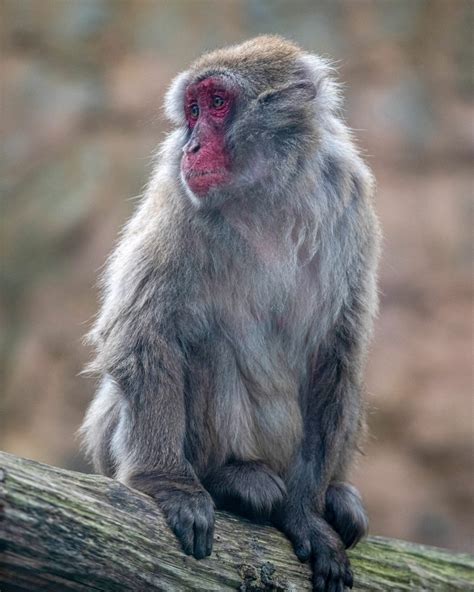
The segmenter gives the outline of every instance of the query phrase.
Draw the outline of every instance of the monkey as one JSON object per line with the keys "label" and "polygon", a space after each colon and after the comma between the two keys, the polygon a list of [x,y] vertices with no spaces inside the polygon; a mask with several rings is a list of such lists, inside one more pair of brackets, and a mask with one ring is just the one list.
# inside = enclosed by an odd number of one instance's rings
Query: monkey
{"label": "monkey", "polygon": [[206,53],[173,80],[165,96],[165,113],[174,127],[160,146],[144,196],[123,232],[102,279],[102,305],[89,336],[95,352],[90,368],[101,380],[82,427],[85,446],[97,470],[153,497],[186,553],[200,560],[212,552],[215,508],[235,511],[253,520],[271,522],[291,540],[297,557],[311,565],[315,592],[338,592],[353,585],[353,576],[346,551],[367,534],[368,518],[358,491],[347,481],[348,471],[361,444],[365,423],[363,371],[377,306],[377,266],[381,233],[374,205],[374,181],[342,117],[341,91],[330,63],[279,36],[260,36],[243,43]]}

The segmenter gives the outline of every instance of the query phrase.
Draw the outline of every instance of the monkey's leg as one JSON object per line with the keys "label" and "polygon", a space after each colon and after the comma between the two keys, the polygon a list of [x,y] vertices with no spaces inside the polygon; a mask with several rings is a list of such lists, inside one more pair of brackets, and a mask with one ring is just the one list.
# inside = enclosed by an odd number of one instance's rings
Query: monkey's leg
{"label": "monkey's leg", "polygon": [[328,488],[326,494],[324,518],[340,536],[344,544],[347,549],[354,547],[368,532],[368,517],[358,490],[349,483],[339,482],[332,482]]}
{"label": "monkey's leg", "polygon": [[286,492],[286,488],[281,478],[262,462],[256,461],[235,461],[229,462],[213,471],[204,478],[203,482],[205,487],[211,494],[218,508],[230,510],[255,520],[267,520],[276,506],[282,502]]}
{"label": "monkey's leg", "polygon": [[324,510],[319,510],[314,495],[316,485],[312,473],[300,458],[287,485],[288,495],[281,507],[277,509],[273,517],[274,524],[285,533],[292,543],[297,557],[304,562],[309,561],[311,565],[313,574],[313,592],[342,592],[346,587],[353,588],[353,578],[349,560],[346,554],[344,544],[339,535],[326,520],[324,516]]}

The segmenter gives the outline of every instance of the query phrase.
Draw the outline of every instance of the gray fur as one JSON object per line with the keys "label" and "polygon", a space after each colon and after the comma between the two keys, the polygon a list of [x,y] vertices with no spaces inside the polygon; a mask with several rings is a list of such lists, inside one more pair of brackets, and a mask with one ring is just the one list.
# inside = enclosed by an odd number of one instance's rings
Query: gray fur
{"label": "gray fur", "polygon": [[[158,152],[155,169],[144,199],[124,230],[104,276],[102,308],[89,338],[97,350],[91,368],[105,378],[89,410],[83,428],[85,442],[97,468],[139,487],[138,474],[166,476],[202,491],[199,481],[231,460],[261,462],[285,482],[290,496],[310,497],[316,512],[323,513],[325,494],[330,482],[344,480],[363,426],[362,369],[377,306],[376,269],[379,247],[379,230],[372,203],[373,180],[339,114],[340,95],[328,64],[278,37],[264,37],[204,56],[172,85],[166,97],[166,113],[177,126]],[[186,85],[211,74],[226,77],[240,87],[240,101],[227,139],[235,164],[234,181],[227,190],[212,190],[205,202],[190,198],[179,173],[182,149],[189,136],[181,109]]]}

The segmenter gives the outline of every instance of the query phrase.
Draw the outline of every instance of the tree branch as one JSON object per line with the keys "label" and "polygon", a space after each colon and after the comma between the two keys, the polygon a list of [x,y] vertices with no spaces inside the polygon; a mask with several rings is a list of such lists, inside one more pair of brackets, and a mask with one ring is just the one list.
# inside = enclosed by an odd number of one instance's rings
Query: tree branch
{"label": "tree branch", "polygon": [[[227,513],[217,513],[214,551],[210,558],[198,561],[183,554],[155,504],[147,497],[107,478],[67,471],[0,452],[0,588],[2,592],[46,590],[52,592],[96,590],[109,591],[234,591],[249,592],[310,590],[310,569],[296,560],[290,545],[283,535],[270,526],[256,525]],[[350,553],[355,575],[355,591],[466,591],[474,589],[474,560],[470,556],[373,536]]]}

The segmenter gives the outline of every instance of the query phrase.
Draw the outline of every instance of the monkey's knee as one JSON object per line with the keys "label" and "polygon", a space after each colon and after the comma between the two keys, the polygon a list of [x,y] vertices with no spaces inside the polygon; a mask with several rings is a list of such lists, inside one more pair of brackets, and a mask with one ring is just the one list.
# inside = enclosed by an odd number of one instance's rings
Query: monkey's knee
{"label": "monkey's knee", "polygon": [[211,494],[218,508],[230,510],[256,520],[265,520],[269,518],[273,510],[283,499],[286,493],[286,488],[281,478],[263,463],[256,461],[232,461],[212,471],[203,481],[206,488]]}
{"label": "monkey's knee", "polygon": [[359,493],[355,487],[347,483],[331,483],[326,493],[326,507],[324,516],[326,520],[340,536],[346,548],[350,548],[356,545],[360,539],[367,535],[369,522],[368,518]]}

